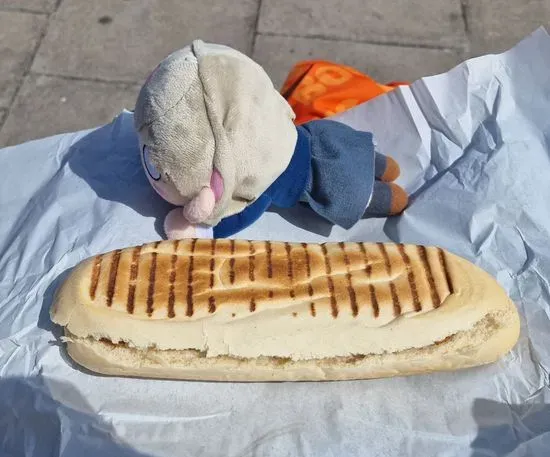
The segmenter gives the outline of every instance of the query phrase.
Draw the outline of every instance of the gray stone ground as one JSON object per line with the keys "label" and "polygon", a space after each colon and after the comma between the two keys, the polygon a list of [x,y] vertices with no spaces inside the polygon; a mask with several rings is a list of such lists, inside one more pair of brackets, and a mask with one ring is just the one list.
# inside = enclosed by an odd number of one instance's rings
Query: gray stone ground
{"label": "gray stone ground", "polygon": [[94,127],[109,121],[124,108],[132,109],[141,82],[162,58],[195,38],[227,44],[248,54],[262,64],[279,87],[295,62],[308,58],[323,58],[353,66],[383,82],[394,80],[414,80],[420,77],[444,72],[469,57],[506,50],[541,25],[547,26],[550,15],[550,0],[222,0],[0,0],[0,147],[58,133]]}

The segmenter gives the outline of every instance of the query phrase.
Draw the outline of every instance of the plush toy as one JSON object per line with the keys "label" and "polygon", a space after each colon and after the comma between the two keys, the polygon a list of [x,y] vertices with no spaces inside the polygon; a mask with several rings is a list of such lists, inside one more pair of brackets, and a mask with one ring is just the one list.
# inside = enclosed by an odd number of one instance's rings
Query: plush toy
{"label": "plush toy", "polygon": [[399,214],[408,205],[407,193],[393,182],[399,176],[399,167],[394,160],[375,151],[372,133],[359,131],[338,122],[326,119],[316,120],[297,126],[293,122],[295,115],[287,102],[275,88],[263,68],[242,53],[225,46],[205,43],[197,40],[163,60],[147,79],[139,94],[134,113],[134,122],[139,138],[142,162],[151,185],[161,197],[176,206],[166,217],[164,226],[167,237],[171,239],[190,237],[226,237],[237,233],[257,220],[270,206],[291,207],[303,202],[330,222],[348,229],[363,217]]}

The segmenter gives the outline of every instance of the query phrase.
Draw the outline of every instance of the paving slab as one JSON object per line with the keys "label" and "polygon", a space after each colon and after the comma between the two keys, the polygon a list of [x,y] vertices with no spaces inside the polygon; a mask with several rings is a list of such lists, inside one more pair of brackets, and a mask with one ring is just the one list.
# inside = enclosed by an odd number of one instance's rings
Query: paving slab
{"label": "paving slab", "polygon": [[5,108],[9,106],[23,76],[31,64],[32,59],[36,46],[46,24],[46,17],[42,15],[14,12],[0,11],[0,108]]}
{"label": "paving slab", "polygon": [[279,89],[292,67],[301,60],[319,59],[331,61],[351,66],[367,74],[383,84],[395,80],[404,81],[413,81],[421,77],[445,72],[461,62],[460,54],[455,51],[368,44],[319,39],[265,36],[259,35],[256,40],[253,58],[264,67]]}
{"label": "paving slab", "polygon": [[142,81],[159,62],[171,52],[182,47],[197,38],[229,45],[244,52],[250,52],[258,10],[257,0],[231,0],[231,8],[224,2],[213,0],[165,0],[131,1],[96,0],[92,1],[72,0],[63,0],[58,10],[52,17],[52,21],[34,62],[33,71],[40,73],[124,81]]}
{"label": "paving slab", "polygon": [[475,56],[491,53],[497,53],[505,51],[513,47],[518,42],[541,26],[546,26],[550,31],[550,0],[520,0],[516,1],[502,0],[469,0],[466,6],[466,16],[471,39],[470,55]]}
{"label": "paving slab", "polygon": [[38,12],[49,13],[54,11],[57,4],[58,0],[0,0],[0,9],[15,10],[23,11]]}
{"label": "paving slab", "polygon": [[403,44],[419,44],[463,48],[466,36],[460,0],[371,0],[367,1],[363,0],[262,0],[258,29],[259,33],[312,37],[333,38],[352,41],[383,42]]}
{"label": "paving slab", "polygon": [[25,81],[13,105],[10,110],[0,134],[0,147],[17,144],[33,139],[41,138],[55,134],[76,131],[95,127],[109,122],[124,109],[133,109],[139,88],[136,84],[109,83],[92,81],[70,80],[63,78],[31,74]]}

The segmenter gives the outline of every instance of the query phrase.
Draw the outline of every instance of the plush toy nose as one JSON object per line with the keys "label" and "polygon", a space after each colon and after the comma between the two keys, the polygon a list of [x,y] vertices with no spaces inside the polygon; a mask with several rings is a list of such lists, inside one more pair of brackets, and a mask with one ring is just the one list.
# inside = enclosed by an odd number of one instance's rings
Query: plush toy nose
{"label": "plush toy nose", "polygon": [[209,187],[203,187],[199,193],[184,207],[183,214],[188,221],[193,224],[198,224],[204,222],[211,214],[215,205],[215,196],[213,190]]}

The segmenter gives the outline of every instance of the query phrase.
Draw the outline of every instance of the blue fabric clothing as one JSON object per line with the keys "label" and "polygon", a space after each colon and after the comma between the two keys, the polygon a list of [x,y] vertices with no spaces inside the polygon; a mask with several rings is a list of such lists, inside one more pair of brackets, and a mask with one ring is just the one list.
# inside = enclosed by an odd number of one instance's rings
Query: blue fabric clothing
{"label": "blue fabric clothing", "polygon": [[222,238],[230,236],[240,231],[254,223],[271,205],[277,206],[282,208],[291,207],[298,203],[303,192],[306,187],[306,183],[309,177],[310,160],[309,143],[306,136],[298,130],[298,135],[295,150],[290,162],[286,169],[261,196],[239,213],[223,219],[213,228],[213,236],[216,238]]}
{"label": "blue fabric clothing", "polygon": [[249,226],[253,223],[271,206],[272,202],[268,195],[262,194],[258,199],[248,206],[241,212],[223,219],[213,228],[213,238],[226,238],[240,231]]}
{"label": "blue fabric clothing", "polygon": [[328,120],[316,120],[303,125],[303,129],[309,137],[311,158],[310,175],[304,194],[304,199],[315,212],[329,221],[346,229],[350,228],[363,217],[371,196],[374,183],[374,150],[373,137],[371,133],[359,131],[339,122]]}
{"label": "blue fabric clothing", "polygon": [[372,134],[359,131],[339,122],[328,120],[315,120],[297,127],[297,142],[293,156],[287,168],[262,195],[240,213],[223,219],[214,228],[214,238],[222,238],[230,236],[253,224],[271,205],[279,207],[291,207],[303,200],[317,213],[334,224],[339,225],[347,229],[353,226],[364,214],[372,193],[374,182],[374,147]]}

